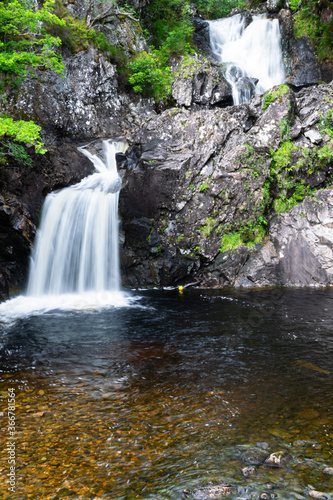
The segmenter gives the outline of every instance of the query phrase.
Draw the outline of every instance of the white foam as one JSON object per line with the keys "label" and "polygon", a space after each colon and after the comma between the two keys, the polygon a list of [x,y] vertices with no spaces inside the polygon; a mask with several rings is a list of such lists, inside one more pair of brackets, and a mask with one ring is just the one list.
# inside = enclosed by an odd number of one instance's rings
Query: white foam
{"label": "white foam", "polygon": [[142,298],[126,292],[111,292],[105,291],[97,293],[89,292],[78,294],[72,294],[50,295],[34,297],[22,295],[0,304],[0,324],[9,325],[22,318],[54,311],[61,311],[65,312],[72,311],[80,311],[84,312],[91,311],[96,311],[108,308],[143,307],[137,302]]}

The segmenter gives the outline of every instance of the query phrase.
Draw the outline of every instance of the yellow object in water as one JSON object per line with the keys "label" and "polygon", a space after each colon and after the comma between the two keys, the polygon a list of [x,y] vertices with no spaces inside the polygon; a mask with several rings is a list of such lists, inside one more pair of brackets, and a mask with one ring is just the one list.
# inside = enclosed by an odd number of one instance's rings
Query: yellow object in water
{"label": "yellow object in water", "polygon": [[298,364],[304,368],[305,368],[316,371],[323,374],[330,375],[330,372],[319,367],[318,367],[312,363],[307,361],[302,361],[300,360],[296,362]]}
{"label": "yellow object in water", "polygon": [[179,286],[178,289],[180,294],[181,293],[182,295],[183,291],[183,286]]}

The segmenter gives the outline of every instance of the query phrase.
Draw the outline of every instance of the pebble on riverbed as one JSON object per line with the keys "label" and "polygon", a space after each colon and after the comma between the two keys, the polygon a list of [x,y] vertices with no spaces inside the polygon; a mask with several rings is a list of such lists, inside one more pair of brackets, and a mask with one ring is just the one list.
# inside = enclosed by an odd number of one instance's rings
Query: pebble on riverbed
{"label": "pebble on riverbed", "polygon": [[191,491],[186,490],[182,493],[184,494],[183,498],[190,498],[194,500],[219,500],[223,497],[226,497],[230,495],[235,495],[237,492],[237,488],[225,483],[221,482],[221,484],[200,487],[195,489]]}
{"label": "pebble on riverbed", "polygon": [[247,466],[249,467],[244,467],[242,470],[242,474],[244,477],[248,477],[255,474],[256,472],[256,468],[253,466]]}
{"label": "pebble on riverbed", "polygon": [[333,467],[326,467],[323,471],[323,473],[329,475],[333,476]]}
{"label": "pebble on riverbed", "polygon": [[328,494],[323,493],[315,490],[312,490],[308,492],[309,496],[312,496],[310,497],[322,500],[327,500],[331,498],[332,497]]}
{"label": "pebble on riverbed", "polygon": [[285,452],[281,451],[283,452],[277,452],[273,453],[265,460],[264,465],[268,465],[274,467],[283,467],[289,463],[292,459],[292,457],[289,453]]}
{"label": "pebble on riverbed", "polygon": [[269,453],[266,452],[260,449],[251,449],[247,451],[242,455],[242,460],[244,464],[249,465],[262,465],[269,456]]}

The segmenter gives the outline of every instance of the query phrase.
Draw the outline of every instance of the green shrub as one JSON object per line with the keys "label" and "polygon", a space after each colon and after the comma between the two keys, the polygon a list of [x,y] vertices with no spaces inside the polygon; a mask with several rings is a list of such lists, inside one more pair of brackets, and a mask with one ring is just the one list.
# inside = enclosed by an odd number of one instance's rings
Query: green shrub
{"label": "green shrub", "polygon": [[168,97],[171,93],[171,82],[172,78],[171,73],[171,68],[166,66],[161,51],[155,50],[151,53],[143,52],[137,55],[133,60],[128,63],[129,81],[135,92],[139,92],[148,97],[153,96],[158,103],[162,99]]}
{"label": "green shrub", "polygon": [[61,42],[59,38],[49,35],[45,29],[45,24],[62,25],[64,22],[52,13],[53,1],[49,0],[45,2],[43,7],[35,12],[32,10],[22,5],[17,0],[13,0],[6,2],[0,2],[0,71],[7,73],[19,75],[26,75],[30,68],[50,68],[58,73],[62,73],[64,68],[60,55],[53,50],[59,46]]}
{"label": "green shrub", "polygon": [[251,220],[240,226],[239,230],[232,232],[228,232],[223,235],[221,242],[220,253],[229,250],[234,250],[240,246],[245,246],[249,248],[254,247],[256,243],[261,243],[265,237],[266,231],[266,227],[267,223],[265,217],[262,215],[255,220]]}
{"label": "green shrub", "polygon": [[40,135],[41,127],[36,124],[32,121],[22,121],[24,120],[15,121],[11,118],[7,117],[0,117],[0,138],[5,137],[11,137],[16,142],[21,142],[34,145],[37,153],[43,154],[47,151],[43,147],[42,141]]}
{"label": "green shrub", "polygon": [[297,13],[294,18],[294,29],[295,37],[298,38],[302,36],[305,36],[309,38],[317,53],[318,57],[321,62],[326,61],[333,61],[333,20],[330,20],[326,25],[322,22],[319,15],[314,11],[313,3],[309,3],[303,7]]}

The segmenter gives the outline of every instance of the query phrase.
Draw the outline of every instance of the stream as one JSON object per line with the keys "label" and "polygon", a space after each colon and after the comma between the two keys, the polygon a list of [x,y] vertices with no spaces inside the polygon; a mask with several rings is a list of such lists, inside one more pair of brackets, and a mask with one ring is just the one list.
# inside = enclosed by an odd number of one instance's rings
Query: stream
{"label": "stream", "polygon": [[[1,404],[1,455],[0,478],[3,489],[1,498],[38,499],[181,500],[184,489],[189,491],[211,479],[223,480],[236,487],[238,492],[229,498],[256,498],[270,484],[272,499],[306,499],[311,489],[333,493],[333,477],[323,473],[324,467],[333,467],[333,400],[332,396],[333,350],[333,289],[279,289],[246,291],[198,289],[184,289],[182,295],[176,290],[147,290],[122,292],[128,300],[111,307],[83,311],[48,310],[42,314],[37,312],[11,320],[2,313],[0,342]],[[242,455],[257,445],[268,448],[268,453],[282,451],[291,454],[291,461],[283,467],[257,466],[254,476],[244,477]],[[15,391],[16,445],[16,496],[7,490],[8,470],[6,444],[9,438],[7,408],[8,389]]]}

